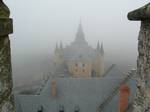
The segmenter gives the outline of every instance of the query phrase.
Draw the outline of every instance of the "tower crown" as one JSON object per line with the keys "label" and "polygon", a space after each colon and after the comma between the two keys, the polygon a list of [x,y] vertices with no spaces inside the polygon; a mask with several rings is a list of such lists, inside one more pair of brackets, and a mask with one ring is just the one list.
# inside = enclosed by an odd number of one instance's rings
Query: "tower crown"
{"label": "tower crown", "polygon": [[78,29],[76,35],[75,42],[78,43],[83,43],[81,44],[87,43],[85,39],[85,35],[83,29],[81,22],[80,23],[78,27]]}

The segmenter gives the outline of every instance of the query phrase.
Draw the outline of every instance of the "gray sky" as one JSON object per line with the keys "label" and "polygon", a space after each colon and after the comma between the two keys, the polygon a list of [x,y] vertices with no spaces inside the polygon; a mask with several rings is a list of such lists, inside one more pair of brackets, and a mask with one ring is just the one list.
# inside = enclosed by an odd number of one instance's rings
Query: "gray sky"
{"label": "gray sky", "polygon": [[31,76],[34,77],[40,74],[44,74],[48,73],[48,61],[50,57],[50,53],[52,52],[55,45],[57,41],[62,41],[65,45],[69,43],[74,40],[76,31],[81,18],[86,38],[90,45],[95,47],[98,40],[102,42],[103,40],[106,55],[106,59],[107,63],[115,63],[119,66],[125,67],[130,66],[131,68],[135,66],[137,54],[137,38],[140,26],[140,22],[132,22],[128,21],[126,16],[128,12],[134,9],[144,5],[150,1],[148,0],[5,0],[11,11],[11,16],[14,20],[14,33],[11,37],[13,70],[14,77],[22,77],[22,78]]}

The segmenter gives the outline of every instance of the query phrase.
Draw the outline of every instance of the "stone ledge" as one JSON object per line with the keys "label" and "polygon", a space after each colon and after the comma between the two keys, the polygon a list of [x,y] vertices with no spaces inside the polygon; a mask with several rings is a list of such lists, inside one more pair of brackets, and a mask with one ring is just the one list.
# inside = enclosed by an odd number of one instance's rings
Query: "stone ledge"
{"label": "stone ledge", "polygon": [[140,8],[135,10],[128,13],[128,18],[129,20],[140,21],[150,20],[150,3],[148,3],[148,4]]}
{"label": "stone ledge", "polygon": [[10,18],[0,18],[0,37],[13,33],[13,20]]}

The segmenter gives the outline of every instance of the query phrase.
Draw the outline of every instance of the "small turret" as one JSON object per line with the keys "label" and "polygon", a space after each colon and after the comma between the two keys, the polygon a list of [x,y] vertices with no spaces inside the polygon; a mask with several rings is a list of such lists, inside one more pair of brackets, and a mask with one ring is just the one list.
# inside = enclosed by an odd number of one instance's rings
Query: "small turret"
{"label": "small turret", "polygon": [[104,65],[104,55],[103,42],[100,46],[100,44],[98,40],[97,46],[95,52],[96,50],[96,57],[94,63],[94,70],[96,74],[97,77],[101,77],[104,73],[105,66]]}
{"label": "small turret", "polygon": [[63,44],[61,40],[60,45],[60,50],[63,50]]}
{"label": "small turret", "polygon": [[96,50],[99,51],[100,51],[100,45],[99,41],[98,41]]}
{"label": "small turret", "polygon": [[101,43],[101,49],[100,50],[101,56],[104,56],[104,52],[103,43]]}
{"label": "small turret", "polygon": [[59,51],[58,44],[56,42],[55,53],[59,53]]}

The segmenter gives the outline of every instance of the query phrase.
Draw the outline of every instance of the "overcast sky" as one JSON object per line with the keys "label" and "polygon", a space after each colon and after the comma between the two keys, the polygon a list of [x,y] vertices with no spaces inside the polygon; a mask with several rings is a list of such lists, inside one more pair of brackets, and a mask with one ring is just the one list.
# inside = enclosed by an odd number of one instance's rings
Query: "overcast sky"
{"label": "overcast sky", "polygon": [[[148,0],[5,0],[6,4],[7,4],[11,11],[11,16],[14,21],[14,32],[11,36],[12,55],[13,69],[14,76],[18,77],[23,75],[30,76],[29,74],[42,74],[42,72],[48,72],[45,66],[48,59],[49,61],[50,54],[53,50],[56,42],[62,41],[65,45],[69,43],[74,40],[77,29],[80,19],[81,19],[85,34],[87,40],[91,46],[95,47],[98,40],[104,43],[106,62],[111,63],[122,64],[127,63],[123,66],[128,66],[135,67],[136,60],[137,54],[137,40],[140,24],[140,22],[132,22],[128,21],[127,17],[127,13],[130,11],[146,4],[150,1]],[[33,61],[32,66],[27,66],[31,64],[31,60]],[[41,73],[38,71],[41,66]]]}

